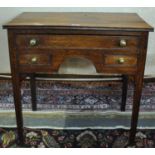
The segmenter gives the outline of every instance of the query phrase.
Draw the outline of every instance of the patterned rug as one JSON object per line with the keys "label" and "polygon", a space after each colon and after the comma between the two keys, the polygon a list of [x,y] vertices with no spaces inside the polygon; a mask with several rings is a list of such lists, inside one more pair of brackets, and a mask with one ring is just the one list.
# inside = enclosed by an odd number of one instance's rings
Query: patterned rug
{"label": "patterned rug", "polygon": [[[37,81],[37,102],[38,110],[42,110],[65,111],[99,111],[118,110],[120,109],[121,97],[121,91],[122,83],[118,82],[111,84],[103,82],[76,82],[54,81]],[[0,110],[10,110],[14,109],[13,98],[13,94],[11,82],[10,80],[0,80]],[[145,111],[149,112],[155,110],[155,83],[144,83],[142,98],[141,102],[140,111]],[[22,83],[22,101],[23,109],[27,110],[31,110],[31,105],[30,86],[28,81]],[[133,87],[130,83],[128,90],[128,94],[126,110],[130,111],[132,107]]]}
{"label": "patterned rug", "polygon": [[[46,117],[42,113],[42,117],[45,117],[48,125],[51,120],[50,124],[54,124],[54,126],[58,126],[63,124],[62,117],[64,117],[64,123],[67,127],[77,126],[82,125],[78,130],[77,128],[71,129],[51,129],[41,128],[35,129],[24,128],[24,134],[26,138],[25,143],[23,147],[57,147],[82,148],[86,147],[95,148],[101,147],[104,148],[108,148],[116,147],[120,148],[125,147],[128,141],[129,130],[121,129],[102,129],[90,128],[84,129],[81,127],[87,123],[86,127],[87,126],[92,126],[96,121],[95,127],[100,124],[104,127],[108,127],[108,122],[111,122],[111,127],[115,126],[120,120],[120,124],[128,123],[130,126],[130,121],[124,116],[120,116],[116,117],[116,115],[112,117],[108,116],[101,119],[101,116],[96,116],[96,113],[94,113],[94,120],[90,117],[83,116],[80,118],[79,116],[66,118],[66,115],[61,114],[50,117],[48,113]],[[37,99],[39,110],[46,111],[66,111],[70,112],[77,111],[79,112],[88,111],[98,112],[118,110],[119,112],[121,100],[121,83],[111,83],[113,84],[98,82],[79,82],[47,81],[37,81]],[[143,89],[140,111],[142,112],[140,117],[143,117],[143,112],[154,112],[155,108],[155,83],[145,83]],[[12,86],[10,80],[0,80],[0,107],[1,111],[9,110],[14,110]],[[136,143],[134,147],[155,147],[155,130],[148,129],[138,129],[136,137]],[[16,128],[0,128],[0,147],[20,147],[17,143]],[[22,104],[24,110],[31,110],[31,106],[30,87],[28,81],[22,83]],[[132,107],[133,86],[130,83],[128,91],[128,96],[126,110],[130,111]],[[39,113],[32,116],[28,113],[25,117],[25,122],[34,123],[32,119],[34,116],[35,122],[44,122],[46,121],[39,118],[40,114]],[[149,121],[152,125],[154,121],[154,115],[150,116],[147,121],[147,119],[140,118],[140,126],[150,127]],[[6,124],[7,126],[9,121],[13,118],[14,122],[9,124],[15,124],[15,117],[13,116],[14,112],[11,113],[5,117],[4,118],[5,114],[1,113],[2,117],[3,125]],[[40,121],[36,121],[37,117]],[[9,120],[7,116],[10,116]],[[65,128],[65,126],[61,127]]]}
{"label": "patterned rug", "polygon": [[[128,143],[129,132],[130,131],[121,129],[113,130],[92,130],[88,129],[84,130],[58,130],[36,129],[26,129],[24,130],[25,142],[23,146],[23,147],[32,148],[41,148],[45,147],[50,148],[121,148],[125,147]],[[134,147],[143,148],[154,148],[155,146],[155,130],[139,130],[136,135],[136,143]],[[17,143],[17,141],[16,130],[12,128],[13,129],[8,129],[0,128],[0,147],[3,148],[16,148],[20,147]]]}

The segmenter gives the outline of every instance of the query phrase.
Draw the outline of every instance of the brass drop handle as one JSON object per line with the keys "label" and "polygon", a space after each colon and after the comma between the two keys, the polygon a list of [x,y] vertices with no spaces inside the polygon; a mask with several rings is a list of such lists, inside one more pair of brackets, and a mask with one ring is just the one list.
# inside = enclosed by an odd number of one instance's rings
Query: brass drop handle
{"label": "brass drop handle", "polygon": [[120,64],[124,64],[125,60],[123,57],[120,58],[116,61]]}
{"label": "brass drop handle", "polygon": [[29,43],[31,47],[32,46],[36,46],[37,44],[37,40],[35,39],[31,39]]}
{"label": "brass drop handle", "polygon": [[37,57],[33,57],[31,60],[32,63],[36,63],[37,61]]}
{"label": "brass drop handle", "polygon": [[127,43],[126,40],[122,39],[120,41],[120,46],[122,47],[126,47]]}

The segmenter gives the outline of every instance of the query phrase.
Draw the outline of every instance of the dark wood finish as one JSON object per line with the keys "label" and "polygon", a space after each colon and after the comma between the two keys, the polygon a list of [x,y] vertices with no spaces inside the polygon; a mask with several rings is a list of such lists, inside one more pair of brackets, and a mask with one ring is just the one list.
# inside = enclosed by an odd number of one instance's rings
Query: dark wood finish
{"label": "dark wood finish", "polygon": [[[137,54],[130,53],[130,51],[123,52],[120,50],[116,50],[116,51],[111,49],[103,50],[82,49],[75,49],[71,50],[65,49],[49,49],[44,50],[38,49],[30,50],[23,50],[19,49],[20,53],[18,57],[19,68],[20,72],[23,72],[32,73],[37,71],[39,74],[39,72],[43,72],[45,71],[49,73],[57,72],[60,66],[65,60],[66,58],[73,57],[79,57],[84,58],[89,60],[95,65],[97,72],[102,73],[113,73],[118,74],[116,73],[125,74],[123,73],[134,74],[137,70],[137,66],[136,62],[137,58]],[[117,59],[121,58],[119,57],[123,57],[125,59],[125,63],[121,65],[117,63]],[[33,58],[34,57],[38,57],[38,61],[35,63],[31,63],[31,58]],[[113,61],[113,65],[109,65],[107,61],[106,62],[107,58]],[[50,60],[46,61],[45,60],[49,58],[49,59]],[[45,56],[41,56],[43,55],[43,52]],[[127,65],[127,64],[131,64],[131,65]]]}
{"label": "dark wood finish", "polygon": [[153,30],[153,28],[149,25],[141,18],[135,13],[90,13],[92,12],[87,13],[83,13],[71,12],[73,13],[65,12],[37,12],[26,12],[28,13],[23,13],[5,25],[3,26],[6,28],[12,28],[16,27],[16,29],[25,28],[43,28],[60,27],[60,29],[65,28],[73,29],[86,27],[85,28],[86,30],[90,28],[94,29],[95,28],[101,28],[104,30],[121,30],[121,31],[125,29],[126,32],[127,30],[134,31],[146,31]]}
{"label": "dark wood finish", "polygon": [[[145,63],[147,48],[148,32],[154,29],[149,25],[136,14],[130,13],[54,13],[23,13],[10,22],[3,26],[3,27],[8,29],[10,58],[14,92],[16,116],[17,119],[18,135],[21,144],[23,141],[23,130],[22,113],[20,95],[20,79],[23,74],[35,73],[36,74],[52,74],[58,71],[61,64],[69,57],[81,57],[90,60],[95,66],[97,72],[101,73],[122,74],[128,76],[132,75],[135,79],[135,89],[131,125],[131,130],[129,140],[129,144],[133,144],[135,137],[137,125],[139,109]],[[37,61],[33,61],[33,63],[29,63],[33,57],[37,57]],[[122,62],[118,64],[118,59],[123,57]]]}
{"label": "dark wood finish", "polygon": [[136,75],[135,76],[135,88],[133,104],[132,112],[131,125],[131,129],[130,133],[129,142],[131,145],[134,144],[135,137],[136,131],[138,120],[139,110],[141,97],[143,82],[144,73],[145,65],[147,51],[148,33],[149,32],[145,32],[141,37],[140,52],[138,62],[138,70]]}
{"label": "dark wood finish", "polygon": [[32,110],[35,111],[37,110],[37,106],[36,99],[37,98],[36,93],[36,85],[35,74],[31,74],[30,76],[30,80],[31,94],[31,100]]}
{"label": "dark wood finish", "polygon": [[[114,55],[106,55],[105,58],[105,65],[107,66],[122,67],[128,67],[126,66],[130,67],[128,66],[132,67],[135,67],[137,63],[137,57],[136,56],[126,55],[116,55],[112,54]],[[119,61],[120,58],[121,60],[121,57],[124,61],[125,62],[121,64]]]}
{"label": "dark wood finish", "polygon": [[127,75],[123,75],[122,78],[122,84],[123,82],[122,87],[122,101],[120,110],[123,111],[125,111],[126,105],[127,96],[128,84],[128,76]]}
{"label": "dark wood finish", "polygon": [[24,141],[23,132],[23,122],[22,109],[21,100],[21,96],[20,85],[21,87],[20,75],[18,69],[18,64],[15,62],[17,62],[16,51],[13,50],[13,44],[12,42],[14,38],[14,34],[12,32],[8,31],[9,32],[8,35],[9,47],[9,51],[11,51],[10,54],[10,61],[11,67],[12,79],[14,95],[15,112],[16,114],[17,129],[18,135],[18,141],[20,145],[22,145]]}
{"label": "dark wood finish", "polygon": [[[92,35],[94,36],[86,35],[53,35],[43,34],[39,35],[25,34],[19,34],[21,35],[17,35],[16,40],[17,47],[23,49],[33,49],[37,48],[42,49],[105,49],[110,48],[114,49],[115,48],[120,50],[124,49],[129,50],[129,49],[134,52],[136,52],[138,43],[138,37],[128,36],[110,36]],[[122,47],[120,46],[120,42],[122,39],[126,40],[127,44],[126,47]],[[36,41],[36,45],[31,47],[30,42],[33,39],[37,40]],[[91,41],[91,45],[90,43]]]}
{"label": "dark wood finish", "polygon": [[[45,66],[50,64],[51,60],[51,56],[47,54],[48,55],[42,54],[36,54],[30,53],[32,54],[20,54],[19,57],[19,65],[22,65],[27,67],[36,66],[43,66],[41,65]],[[32,62],[33,58],[37,59],[36,60],[36,62]]]}

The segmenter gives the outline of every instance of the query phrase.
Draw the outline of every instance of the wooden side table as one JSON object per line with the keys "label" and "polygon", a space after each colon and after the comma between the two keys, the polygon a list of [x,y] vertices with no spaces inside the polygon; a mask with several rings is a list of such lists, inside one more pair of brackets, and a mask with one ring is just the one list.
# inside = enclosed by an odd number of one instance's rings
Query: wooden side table
{"label": "wooden side table", "polygon": [[23,13],[8,23],[2,26],[8,30],[9,49],[11,66],[14,95],[16,116],[19,142],[22,144],[24,139],[23,134],[23,123],[20,88],[20,79],[23,74],[31,73],[50,74],[58,71],[59,67],[66,58],[71,57],[77,57],[86,59],[92,62],[95,66],[98,73],[105,73],[129,75],[134,76],[135,86],[131,123],[131,128],[129,140],[129,145],[134,143],[138,119],[139,110],[145,64],[147,50],[148,34],[149,31],[153,31],[152,27],[136,14],[132,13],[58,13],[37,13]]}

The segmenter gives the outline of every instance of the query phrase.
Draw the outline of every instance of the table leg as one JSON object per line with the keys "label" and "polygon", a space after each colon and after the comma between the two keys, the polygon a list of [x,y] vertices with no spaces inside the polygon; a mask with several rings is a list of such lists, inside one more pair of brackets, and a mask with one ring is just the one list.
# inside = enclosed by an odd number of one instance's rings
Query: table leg
{"label": "table leg", "polygon": [[14,75],[16,76],[12,76],[13,86],[14,97],[15,107],[16,119],[17,125],[18,141],[19,145],[23,145],[24,141],[23,130],[23,120],[22,111],[21,96],[21,88],[20,90],[21,86],[20,77],[19,75]]}
{"label": "table leg", "polygon": [[123,78],[122,81],[123,79],[122,90],[122,100],[121,107],[121,111],[125,111],[126,104],[127,96],[128,82],[128,76],[127,75],[123,75],[122,78]]}
{"label": "table leg", "polygon": [[135,142],[135,138],[137,127],[138,120],[139,110],[141,96],[143,83],[143,76],[137,75],[135,78],[135,83],[133,103],[132,115],[131,122],[130,136],[129,139],[129,145],[133,145]]}
{"label": "table leg", "polygon": [[36,111],[37,109],[36,96],[36,85],[35,74],[31,74],[30,79],[30,85],[31,89],[30,87],[31,91],[31,97],[32,107],[32,111]]}

